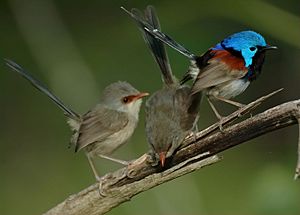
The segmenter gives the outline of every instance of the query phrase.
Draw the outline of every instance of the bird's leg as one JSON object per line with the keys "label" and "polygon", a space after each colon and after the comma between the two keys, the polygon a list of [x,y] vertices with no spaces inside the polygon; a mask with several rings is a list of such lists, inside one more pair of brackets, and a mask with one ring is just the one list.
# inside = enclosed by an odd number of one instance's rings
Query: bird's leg
{"label": "bird's leg", "polygon": [[198,127],[198,123],[197,125],[199,119],[199,115],[197,115],[192,127],[192,131],[194,132],[198,132],[199,131]]}
{"label": "bird's leg", "polygon": [[[239,108],[239,109],[244,107],[246,105],[235,101],[234,101],[221,97],[215,96],[215,98],[226,103],[230,104]],[[239,114],[238,117],[241,117],[241,114]]]}
{"label": "bird's leg", "polygon": [[227,103],[237,107],[241,108],[245,106],[246,105],[235,101],[234,101],[221,97],[215,96],[215,98],[219,100]]}
{"label": "bird's leg", "polygon": [[197,124],[199,117],[199,115],[197,115],[192,127],[191,131],[189,132],[185,139],[192,138],[193,138],[194,142],[195,142],[197,138],[196,139],[196,134],[199,130],[198,129],[198,124]]}
{"label": "bird's leg", "polygon": [[112,161],[123,165],[126,166],[130,163],[129,162],[114,158],[104,155],[100,155],[102,154],[98,155],[99,157]]}
{"label": "bird's leg", "polygon": [[208,102],[214,113],[219,120],[220,120],[224,117],[221,115],[220,115],[216,108],[209,97],[207,97]]}
{"label": "bird's leg", "polygon": [[89,153],[86,153],[86,155],[87,157],[92,170],[95,176],[97,182],[98,180],[99,184],[99,190],[98,188],[100,196],[106,196],[105,191],[105,189],[103,189],[103,182],[105,181],[106,177],[107,176],[101,177],[99,176],[96,169],[91,156],[90,157]]}
{"label": "bird's leg", "polygon": [[207,97],[208,102],[214,113],[219,120],[219,128],[222,133],[223,131],[223,125],[222,127],[223,121],[223,116],[219,114],[219,113],[216,108],[213,104],[209,97]]}
{"label": "bird's leg", "polygon": [[100,181],[101,179],[101,178],[98,174],[92,159],[90,155],[87,153],[86,154],[87,157],[92,170],[97,181]]}
{"label": "bird's leg", "polygon": [[[98,174],[94,164],[91,156],[87,153],[86,153],[88,160],[94,174],[96,179],[99,183],[99,187],[98,188],[100,196],[104,196],[103,197],[107,196],[105,187],[103,185],[105,182],[111,176],[108,174],[104,175],[106,176],[100,177]],[[98,155],[99,157],[110,160],[111,161],[122,164],[123,165],[127,166],[129,162],[113,158],[103,155]]]}

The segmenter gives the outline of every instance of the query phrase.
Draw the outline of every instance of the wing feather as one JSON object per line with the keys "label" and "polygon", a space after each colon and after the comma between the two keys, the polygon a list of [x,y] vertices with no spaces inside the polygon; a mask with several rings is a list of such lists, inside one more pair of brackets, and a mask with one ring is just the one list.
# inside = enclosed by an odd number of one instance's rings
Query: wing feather
{"label": "wing feather", "polygon": [[103,106],[97,106],[94,110],[90,111],[83,115],[82,122],[79,129],[78,137],[76,143],[75,152],[87,146],[96,142],[100,142],[106,140],[110,136],[124,128],[127,124],[129,119],[126,113],[110,109]]}
{"label": "wing feather", "polygon": [[[208,65],[201,70],[196,79],[192,88],[192,92],[195,93],[203,90],[210,87],[213,87],[226,82],[229,81],[239,79],[243,77],[247,74],[248,70],[246,67],[240,67],[236,68],[232,66],[228,63],[229,61],[226,57],[228,56],[224,55],[226,56],[222,58],[218,58],[214,57],[208,61]],[[242,61],[242,60],[237,59],[237,60]],[[232,58],[232,56],[229,57]]]}

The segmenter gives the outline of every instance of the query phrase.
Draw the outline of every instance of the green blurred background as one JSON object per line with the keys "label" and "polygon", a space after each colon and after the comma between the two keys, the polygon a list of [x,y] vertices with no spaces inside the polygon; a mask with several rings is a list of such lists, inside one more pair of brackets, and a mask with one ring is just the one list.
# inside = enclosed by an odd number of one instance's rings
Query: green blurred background
{"label": "green blurred background", "polygon": [[[300,33],[299,0],[231,1],[120,1],[20,0],[2,1],[0,3],[0,57],[10,58],[22,65],[43,81],[74,110],[83,113],[95,104],[101,92],[106,85],[117,80],[126,80],[142,91],[153,92],[161,87],[159,71],[147,49],[135,24],[119,7],[123,5],[127,8],[136,7],[142,9],[148,4],[153,4],[157,9],[164,31],[196,53],[201,53],[230,34],[241,30],[252,29],[262,33],[268,42],[279,47],[278,51],[269,53],[261,76],[236,100],[245,103],[283,86],[284,91],[270,99],[254,111],[260,112],[271,106],[299,98]],[[0,213],[4,215],[17,214],[41,214],[66,198],[95,182],[84,153],[75,153],[67,148],[71,133],[60,110],[43,95],[16,74],[11,72],[1,62],[0,71],[0,108],[1,112],[0,135]],[[255,139],[245,144],[222,153],[224,160],[220,163],[180,178],[134,197],[131,201],[113,210],[107,214],[229,214],[257,215],[264,214],[300,214],[300,181],[293,181],[297,146],[297,127],[293,126]],[[116,157],[130,160],[139,156],[148,150],[144,132],[144,112],[141,110],[141,119],[138,128],[129,144],[119,150]],[[172,50],[168,50],[174,71],[179,78],[188,66],[188,60]],[[201,108],[200,128],[202,128],[216,121],[212,112],[205,101]],[[102,173],[120,168],[120,166],[98,159],[97,166]],[[222,114],[229,113],[235,109],[221,103]]]}

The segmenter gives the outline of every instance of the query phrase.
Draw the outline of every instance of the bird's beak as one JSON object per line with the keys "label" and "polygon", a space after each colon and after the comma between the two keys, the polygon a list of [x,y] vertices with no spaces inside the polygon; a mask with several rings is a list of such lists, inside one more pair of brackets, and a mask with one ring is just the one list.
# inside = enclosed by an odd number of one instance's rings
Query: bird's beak
{"label": "bird's beak", "polygon": [[134,100],[137,100],[149,95],[149,93],[145,92],[143,92],[132,96],[133,101]]}
{"label": "bird's beak", "polygon": [[261,50],[263,51],[270,50],[275,50],[279,48],[276,46],[267,45],[267,46],[262,48]]}
{"label": "bird's beak", "polygon": [[166,156],[166,152],[160,152],[159,155],[159,159],[162,167],[164,167],[165,163]]}

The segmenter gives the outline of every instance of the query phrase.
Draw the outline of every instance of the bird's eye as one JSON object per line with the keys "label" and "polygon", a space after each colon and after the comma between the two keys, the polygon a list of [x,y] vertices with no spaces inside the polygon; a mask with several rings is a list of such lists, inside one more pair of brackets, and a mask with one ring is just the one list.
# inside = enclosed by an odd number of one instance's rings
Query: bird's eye
{"label": "bird's eye", "polygon": [[129,100],[128,97],[125,97],[122,99],[123,103],[126,103],[124,104],[128,103]]}
{"label": "bird's eye", "polygon": [[250,51],[255,51],[256,49],[256,47],[250,47],[250,49],[249,47]]}

